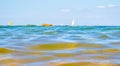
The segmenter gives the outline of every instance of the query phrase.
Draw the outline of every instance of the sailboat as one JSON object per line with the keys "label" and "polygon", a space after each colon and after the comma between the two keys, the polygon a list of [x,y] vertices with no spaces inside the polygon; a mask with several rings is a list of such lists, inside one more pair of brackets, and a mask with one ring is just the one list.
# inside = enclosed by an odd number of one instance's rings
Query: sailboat
{"label": "sailboat", "polygon": [[73,20],[71,24],[71,26],[74,26],[75,22],[75,20]]}
{"label": "sailboat", "polygon": [[9,25],[12,26],[12,21],[10,21]]}

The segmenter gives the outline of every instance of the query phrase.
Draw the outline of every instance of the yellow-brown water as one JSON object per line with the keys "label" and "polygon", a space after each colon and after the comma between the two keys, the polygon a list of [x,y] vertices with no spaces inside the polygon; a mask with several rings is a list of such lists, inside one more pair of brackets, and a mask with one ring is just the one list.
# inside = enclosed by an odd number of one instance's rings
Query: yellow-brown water
{"label": "yellow-brown water", "polygon": [[0,34],[0,66],[120,66],[120,40],[120,34],[119,27],[84,27],[86,26],[81,27],[77,26],[78,27],[59,26],[47,27],[26,27],[22,26],[16,27],[12,26],[14,27],[1,27]]}

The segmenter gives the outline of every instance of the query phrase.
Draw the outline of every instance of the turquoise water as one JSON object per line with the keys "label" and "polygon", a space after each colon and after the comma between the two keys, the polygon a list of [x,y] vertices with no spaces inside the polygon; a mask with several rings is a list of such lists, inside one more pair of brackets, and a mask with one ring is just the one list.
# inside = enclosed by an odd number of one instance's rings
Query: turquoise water
{"label": "turquoise water", "polygon": [[30,66],[41,66],[39,65],[47,66],[51,66],[48,64],[55,63],[64,62],[68,63],[75,62],[90,62],[105,63],[120,64],[120,26],[53,26],[49,27],[35,26],[11,26],[13,27],[7,26],[1,26],[0,29],[0,47],[3,48],[10,50],[12,50],[12,52],[5,52],[3,54],[3,50],[0,50],[1,51],[0,56],[1,57],[0,62],[1,65],[9,64],[13,63],[18,64],[21,66],[27,65]]}

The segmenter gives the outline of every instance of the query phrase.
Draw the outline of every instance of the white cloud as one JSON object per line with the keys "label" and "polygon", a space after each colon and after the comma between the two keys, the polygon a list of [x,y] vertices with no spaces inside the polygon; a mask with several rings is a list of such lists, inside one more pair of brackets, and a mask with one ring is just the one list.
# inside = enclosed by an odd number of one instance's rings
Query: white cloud
{"label": "white cloud", "polygon": [[106,8],[106,6],[96,6],[96,8],[102,9]]}
{"label": "white cloud", "polygon": [[67,13],[71,11],[70,9],[61,9],[60,12]]}
{"label": "white cloud", "polygon": [[118,7],[118,5],[110,4],[106,5],[103,5],[97,6],[95,7],[101,9],[108,8],[114,8]]}
{"label": "white cloud", "polygon": [[94,15],[87,15],[89,16],[85,16],[85,18],[100,18],[102,16]]}
{"label": "white cloud", "polygon": [[117,7],[117,5],[110,4],[106,6],[109,8]]}

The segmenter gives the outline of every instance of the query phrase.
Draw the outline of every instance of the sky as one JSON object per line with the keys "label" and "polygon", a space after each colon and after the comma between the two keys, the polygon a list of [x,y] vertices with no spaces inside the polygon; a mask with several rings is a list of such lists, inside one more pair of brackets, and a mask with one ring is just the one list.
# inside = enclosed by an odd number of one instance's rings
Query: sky
{"label": "sky", "polygon": [[13,25],[24,25],[31,24],[40,25],[44,23],[49,23],[55,25],[71,25],[72,20],[74,19],[75,21],[75,25],[91,25],[119,25],[120,27],[120,0],[0,0],[0,25],[8,25],[11,20],[13,23]]}

